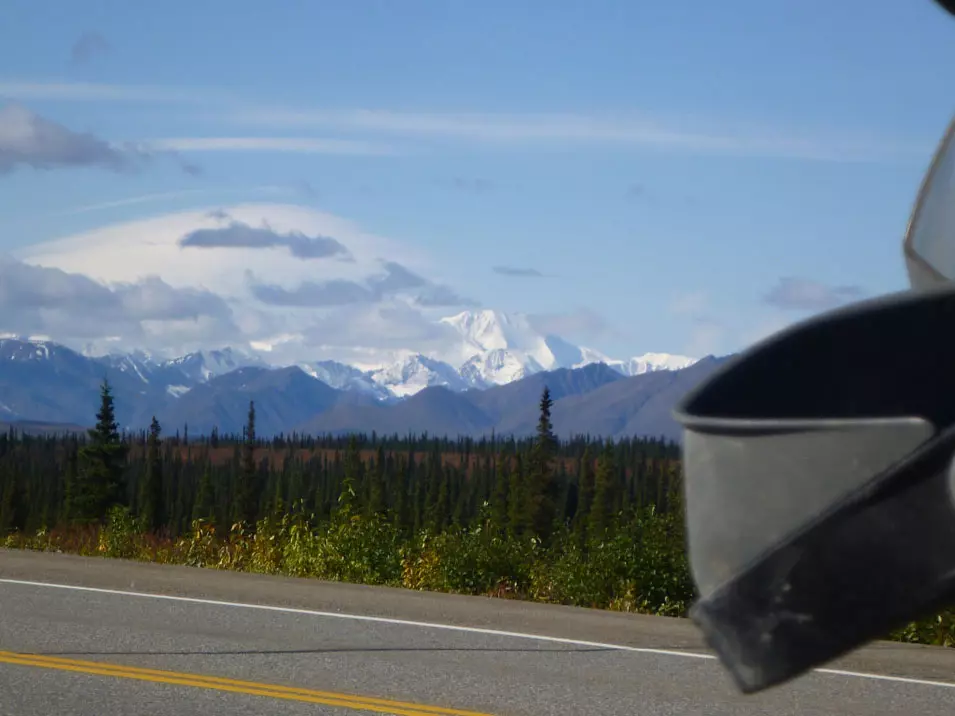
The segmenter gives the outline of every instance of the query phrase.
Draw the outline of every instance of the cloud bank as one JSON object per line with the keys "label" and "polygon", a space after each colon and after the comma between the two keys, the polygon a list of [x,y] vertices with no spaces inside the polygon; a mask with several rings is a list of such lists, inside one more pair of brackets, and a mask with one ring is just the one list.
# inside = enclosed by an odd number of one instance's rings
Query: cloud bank
{"label": "cloud bank", "polygon": [[85,345],[93,342],[118,339],[120,343],[132,346],[161,346],[171,343],[188,347],[211,341],[230,342],[241,334],[233,319],[232,310],[222,298],[206,290],[175,288],[156,276],[149,276],[132,283],[105,285],[82,275],[27,264],[9,257],[0,258],[0,332],[21,335],[49,335],[66,344]]}
{"label": "cloud bank", "polygon": [[48,170],[60,167],[98,166],[114,171],[121,171],[129,168],[144,157],[134,150],[119,149],[92,134],[75,132],[62,125],[41,116],[18,104],[8,104],[0,108],[0,173],[8,173],[21,166],[27,166],[39,170]]}
{"label": "cloud bank", "polygon": [[0,333],[47,335],[74,348],[105,350],[142,348],[169,358],[195,349],[226,346],[270,351],[269,361],[294,363],[333,359],[369,365],[389,363],[397,352],[439,351],[455,344],[454,331],[438,319],[473,303],[415,266],[422,263],[413,247],[368,235],[346,220],[310,208],[279,204],[247,204],[182,212],[114,226],[28,248],[4,263],[0,276]]}

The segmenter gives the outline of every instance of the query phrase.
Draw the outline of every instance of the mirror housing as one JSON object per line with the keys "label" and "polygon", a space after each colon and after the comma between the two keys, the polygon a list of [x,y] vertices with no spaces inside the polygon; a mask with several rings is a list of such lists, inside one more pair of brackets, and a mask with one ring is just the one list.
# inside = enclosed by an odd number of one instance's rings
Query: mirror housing
{"label": "mirror housing", "polygon": [[955,287],[886,296],[827,313],[776,334],[732,360],[681,402],[673,415],[685,427],[684,458],[688,546],[691,571],[700,596],[690,613],[743,692],[754,692],[789,679],[877,637],[952,598],[955,588],[955,503],[949,471],[955,449]]}
{"label": "mirror housing", "polygon": [[932,290],[955,282],[955,118],[947,128],[925,175],[908,223],[903,241],[903,254],[910,285],[914,290]]}

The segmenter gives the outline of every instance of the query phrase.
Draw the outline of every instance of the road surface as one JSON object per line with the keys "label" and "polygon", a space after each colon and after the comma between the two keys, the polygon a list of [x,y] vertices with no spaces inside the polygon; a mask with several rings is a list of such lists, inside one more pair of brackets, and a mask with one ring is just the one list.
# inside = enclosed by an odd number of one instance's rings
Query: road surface
{"label": "road surface", "polygon": [[905,712],[929,716],[955,713],[955,650],[882,643],[864,649],[792,683],[754,696],[741,696],[687,621],[517,602],[69,556],[0,550],[0,715],[68,714],[77,716],[223,714],[266,714],[270,715],[388,713],[404,715],[617,715],[672,716],[680,714],[892,716]]}

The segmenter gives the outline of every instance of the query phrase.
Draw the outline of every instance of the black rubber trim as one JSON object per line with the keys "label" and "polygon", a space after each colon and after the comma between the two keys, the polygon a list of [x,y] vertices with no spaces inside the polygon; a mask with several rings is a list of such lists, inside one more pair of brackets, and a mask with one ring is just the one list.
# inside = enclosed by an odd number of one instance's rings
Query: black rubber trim
{"label": "black rubber trim", "polygon": [[847,652],[955,598],[955,504],[950,493],[948,472],[955,445],[955,436],[949,431],[916,459],[903,465],[864,498],[848,500],[811,528],[777,548],[736,579],[696,603],[690,613],[742,691],[750,693],[784,682]]}

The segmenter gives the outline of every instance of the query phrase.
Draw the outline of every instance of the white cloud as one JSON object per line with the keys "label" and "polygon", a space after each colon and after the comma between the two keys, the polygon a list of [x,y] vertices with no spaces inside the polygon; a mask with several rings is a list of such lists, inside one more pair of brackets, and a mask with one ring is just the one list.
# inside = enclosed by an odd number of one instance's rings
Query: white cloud
{"label": "white cloud", "polygon": [[232,310],[221,297],[205,290],[189,288],[174,288],[156,276],[147,276],[135,282],[106,285],[79,274],[27,264],[5,257],[0,262],[0,332],[21,335],[46,334],[63,343],[86,345],[118,340],[130,347],[187,351],[196,347],[219,343],[228,344],[242,338],[240,330],[233,320]]}
{"label": "white cloud", "polygon": [[[287,286],[319,278],[342,278],[358,280],[378,270],[380,257],[401,257],[402,264],[425,274],[431,269],[427,257],[413,246],[366,232],[349,220],[313,208],[291,204],[245,203],[235,205],[211,206],[112,225],[27,247],[17,252],[17,257],[29,262],[84,274],[102,281],[135,281],[147,272],[159,275],[174,286],[205,286],[219,293],[232,296],[242,295],[246,290],[245,271],[251,267],[263,281]],[[307,236],[325,236],[335,238],[349,250],[355,259],[354,263],[331,262],[322,266],[318,276],[314,264],[304,262],[283,250],[265,252],[255,248],[202,252],[182,248],[178,241],[195,230],[221,228],[222,222],[215,210],[220,210],[231,219],[255,227],[265,227],[278,234],[302,233]]]}
{"label": "white cloud", "polygon": [[859,139],[859,133],[825,136],[809,136],[791,131],[744,128],[719,130],[711,121],[692,126],[685,121],[667,120],[631,113],[608,115],[567,113],[561,114],[515,114],[412,112],[361,109],[339,110],[302,110],[249,107],[232,112],[231,118],[238,123],[270,127],[334,129],[387,134],[463,140],[486,143],[554,145],[565,146],[567,142],[664,149],[705,153],[777,157],[829,161],[858,161],[906,156],[924,156],[926,147],[919,144],[902,144],[879,138]]}
{"label": "white cloud", "polygon": [[265,151],[337,155],[386,156],[400,153],[395,148],[367,141],[355,140],[300,137],[181,137],[147,140],[137,143],[153,151],[200,152],[245,151]]}
{"label": "white cloud", "polygon": [[[295,362],[328,358],[383,362],[396,352],[436,349],[449,332],[435,321],[449,309],[442,301],[454,292],[427,278],[429,263],[414,247],[364,232],[352,222],[311,208],[281,204],[242,204],[169,214],[111,226],[29,247],[16,253],[49,286],[35,301],[47,301],[35,310],[21,310],[0,325],[0,330],[27,333],[49,333],[56,339],[103,346],[106,335],[114,337],[113,348],[144,347],[164,355],[209,344],[270,348],[270,360]],[[256,294],[254,282],[275,294],[292,294],[306,285],[365,285],[368,299],[347,305],[332,301],[264,301]],[[180,246],[184,237],[220,230],[231,222],[243,222],[276,245],[210,246],[200,249]],[[286,247],[290,237],[333,239],[347,249],[354,261],[342,261],[333,254],[302,259]],[[421,308],[419,299],[442,306]],[[27,291],[35,281],[27,281],[20,289]],[[24,299],[11,297],[12,304]]]}

